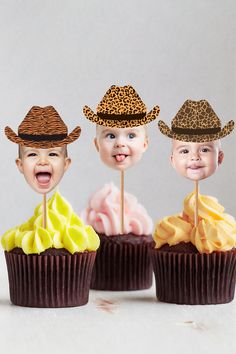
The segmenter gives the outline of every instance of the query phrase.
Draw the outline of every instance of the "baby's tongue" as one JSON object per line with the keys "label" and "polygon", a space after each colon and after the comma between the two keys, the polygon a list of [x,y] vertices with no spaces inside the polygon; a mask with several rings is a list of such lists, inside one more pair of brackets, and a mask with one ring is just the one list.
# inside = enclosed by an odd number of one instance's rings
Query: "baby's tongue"
{"label": "baby's tongue", "polygon": [[44,172],[46,173],[38,173],[36,176],[37,179],[39,183],[45,184],[49,182],[51,177],[51,174],[49,173]]}
{"label": "baby's tongue", "polygon": [[117,162],[123,162],[126,156],[127,155],[121,154],[119,154],[115,156]]}

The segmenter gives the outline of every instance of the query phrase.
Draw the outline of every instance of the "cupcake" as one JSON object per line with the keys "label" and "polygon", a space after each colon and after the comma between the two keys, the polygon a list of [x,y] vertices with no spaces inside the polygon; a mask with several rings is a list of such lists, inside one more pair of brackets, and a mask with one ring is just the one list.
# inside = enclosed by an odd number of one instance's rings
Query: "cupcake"
{"label": "cupcake", "polygon": [[165,302],[181,304],[216,304],[227,303],[233,300],[235,291],[236,273],[236,222],[234,218],[224,212],[224,207],[219,204],[216,198],[208,196],[199,195],[198,209],[199,221],[198,226],[194,228],[194,217],[195,195],[192,193],[184,199],[184,210],[182,214],[166,217],[157,223],[153,237],[156,245],[151,249],[151,253],[156,283],[156,294],[158,299]]}
{"label": "cupcake", "polygon": [[27,222],[8,231],[2,236],[1,242],[5,252],[9,280],[10,298],[12,303],[19,306],[38,307],[60,307],[79,306],[87,303],[88,299],[91,277],[97,248],[99,247],[99,238],[91,226],[86,226],[78,216],[73,211],[69,204],[57,191],[47,203],[47,229],[42,228],[42,205],[36,207],[34,214]]}
{"label": "cupcake", "polygon": [[97,254],[92,275],[91,288],[98,290],[113,290],[117,291],[134,290],[138,290],[150,288],[152,284],[152,267],[148,249],[152,243],[152,221],[143,206],[141,206],[133,195],[124,192],[124,234],[120,234],[120,193],[118,188],[112,183],[106,185],[92,196],[89,202],[89,206],[80,214],[85,223],[91,225],[99,236],[101,244]]}

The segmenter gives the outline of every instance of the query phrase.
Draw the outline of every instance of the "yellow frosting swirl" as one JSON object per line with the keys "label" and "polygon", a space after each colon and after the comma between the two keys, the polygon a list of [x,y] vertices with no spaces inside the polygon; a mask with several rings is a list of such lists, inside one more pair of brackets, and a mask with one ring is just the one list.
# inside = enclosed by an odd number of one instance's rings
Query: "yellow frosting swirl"
{"label": "yellow frosting swirl", "polygon": [[2,237],[1,242],[4,249],[9,251],[16,247],[20,247],[26,255],[35,253],[39,254],[49,248],[53,247],[58,249],[65,248],[71,253],[87,251],[94,251],[99,247],[100,241],[98,236],[91,226],[85,225],[81,219],[74,213],[72,208],[68,202],[56,191],[53,196],[47,201],[47,227],[45,230],[42,226],[42,204],[40,204],[35,208],[34,215],[28,221],[21,225],[10,229]]}
{"label": "yellow frosting swirl", "polygon": [[169,216],[164,218],[157,223],[155,229],[153,237],[156,244],[156,248],[160,248],[163,245],[167,243],[171,246],[177,244],[181,242],[189,242],[190,236],[190,235],[192,228],[190,224],[188,222],[184,221],[180,215],[176,215],[172,216]]}
{"label": "yellow frosting swirl", "polygon": [[236,227],[231,227],[228,223],[223,220],[217,221],[218,222],[207,220],[201,220],[196,228],[195,226],[191,233],[191,241],[196,247],[200,253],[211,253],[214,251],[228,251],[236,246]]}
{"label": "yellow frosting swirl", "polygon": [[192,242],[200,253],[211,253],[215,251],[226,251],[230,250],[236,246],[236,222],[234,218],[228,214],[224,213],[224,207],[218,203],[216,198],[209,196],[199,195],[198,206],[198,210],[199,222],[197,227],[194,227],[195,193],[193,192],[186,197],[184,201],[184,207],[183,216],[180,215],[167,217],[157,223],[153,236],[156,243],[156,248],[160,247],[164,244],[175,245],[181,242]]}
{"label": "yellow frosting swirl", "polygon": [[[224,207],[220,204],[219,204],[217,199],[214,197],[199,194],[198,199],[198,215],[200,220],[202,219],[212,221],[224,220],[224,221],[229,223],[230,225],[235,224],[235,221],[233,217],[228,214],[224,213]],[[195,193],[193,192],[192,192],[185,198],[184,203],[184,215],[186,215],[190,223],[194,224],[195,197]]]}

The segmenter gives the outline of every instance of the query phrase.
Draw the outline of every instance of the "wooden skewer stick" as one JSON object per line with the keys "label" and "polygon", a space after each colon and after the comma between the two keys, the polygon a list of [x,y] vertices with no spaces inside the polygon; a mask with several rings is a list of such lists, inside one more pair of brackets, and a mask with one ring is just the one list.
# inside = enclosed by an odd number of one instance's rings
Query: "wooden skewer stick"
{"label": "wooden skewer stick", "polygon": [[121,234],[124,234],[124,172],[125,171],[121,170],[120,177],[120,230]]}
{"label": "wooden skewer stick", "polygon": [[43,228],[46,229],[47,223],[47,198],[46,194],[43,194],[43,214],[42,212],[43,216]]}
{"label": "wooden skewer stick", "polygon": [[195,181],[195,204],[194,219],[194,226],[197,227],[198,225],[198,198],[199,190],[198,181]]}

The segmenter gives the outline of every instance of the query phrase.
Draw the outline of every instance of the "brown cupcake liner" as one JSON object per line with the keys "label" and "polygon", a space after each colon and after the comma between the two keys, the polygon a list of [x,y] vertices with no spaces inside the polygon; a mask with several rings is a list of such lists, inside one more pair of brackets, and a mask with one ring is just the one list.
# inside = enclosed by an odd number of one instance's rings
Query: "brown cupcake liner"
{"label": "brown cupcake liner", "polygon": [[89,289],[91,280],[92,270],[96,254],[96,252],[88,252],[65,255],[28,255],[5,251],[5,255],[8,272],[10,296],[11,302],[16,305],[30,307],[45,307],[50,308],[80,306],[88,303]]}
{"label": "brown cupcake liner", "polygon": [[91,288],[97,290],[126,291],[147,289],[151,287],[152,283],[152,277],[153,273],[151,261],[148,250],[152,242],[152,238],[148,236],[137,236],[129,234],[127,235],[121,235],[111,236],[99,235],[101,243],[97,253],[92,275]]}
{"label": "brown cupcake liner", "polygon": [[215,252],[208,254],[181,253],[160,251],[156,249],[151,249],[152,260],[156,283],[156,295],[159,300],[165,302],[180,304],[198,305],[199,304],[220,304],[227,303],[233,300],[235,291],[236,273],[236,250],[224,252]]}

